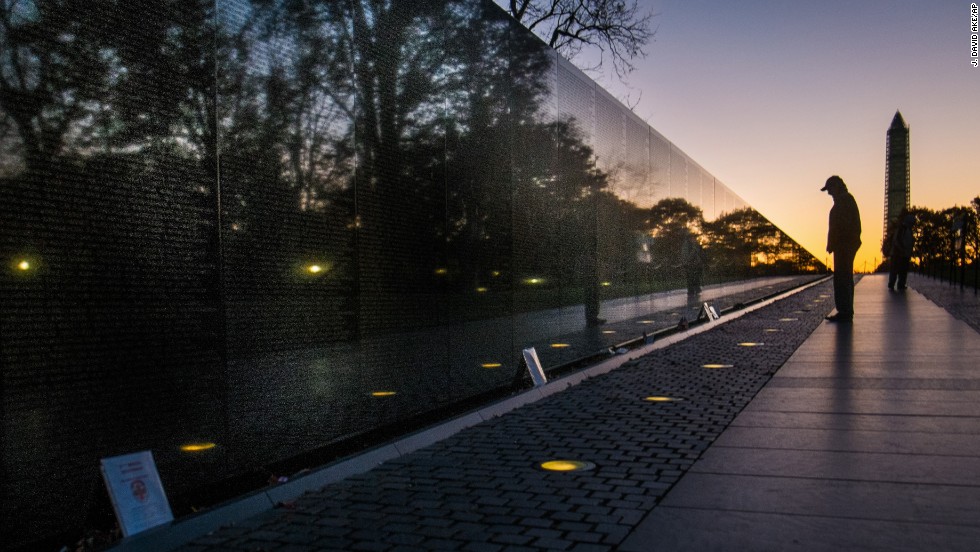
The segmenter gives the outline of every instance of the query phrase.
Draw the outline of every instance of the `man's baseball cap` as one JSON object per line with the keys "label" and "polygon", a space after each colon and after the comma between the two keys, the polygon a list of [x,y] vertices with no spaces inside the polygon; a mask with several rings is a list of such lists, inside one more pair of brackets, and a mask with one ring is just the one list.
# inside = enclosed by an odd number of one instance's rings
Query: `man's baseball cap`
{"label": "man's baseball cap", "polygon": [[834,175],[829,177],[821,191],[827,191],[832,185],[837,186],[846,187],[842,179],[838,175]]}

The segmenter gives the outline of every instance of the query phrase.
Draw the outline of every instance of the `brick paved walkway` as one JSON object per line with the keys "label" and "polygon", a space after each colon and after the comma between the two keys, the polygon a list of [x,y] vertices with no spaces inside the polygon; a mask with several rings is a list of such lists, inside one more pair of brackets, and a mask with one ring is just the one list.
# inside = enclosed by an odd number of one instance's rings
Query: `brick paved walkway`
{"label": "brick paved walkway", "polygon": [[[630,534],[819,324],[832,306],[829,284],[824,283],[654,353],[626,363],[623,367],[463,431],[443,441],[311,493],[274,510],[202,537],[182,549],[188,551],[432,550],[613,550]],[[592,469],[576,472],[546,472],[538,464],[557,458],[591,463]],[[644,400],[652,396],[673,397],[677,401],[659,402]]]}
{"label": "brick paved walkway", "polygon": [[980,549],[980,368],[980,334],[915,292],[887,291],[887,275],[866,276],[856,288],[854,325],[824,324],[818,327],[744,410],[619,548],[625,552],[740,550],[802,550],[807,551],[870,550],[907,551],[935,550],[973,552]]}

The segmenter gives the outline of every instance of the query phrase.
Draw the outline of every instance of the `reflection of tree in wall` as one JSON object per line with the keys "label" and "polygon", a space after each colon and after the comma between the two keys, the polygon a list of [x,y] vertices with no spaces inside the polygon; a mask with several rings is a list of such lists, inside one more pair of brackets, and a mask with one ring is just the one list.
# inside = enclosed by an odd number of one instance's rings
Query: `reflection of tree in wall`
{"label": "reflection of tree in wall", "polygon": [[704,223],[703,210],[682,198],[665,198],[657,203],[648,210],[644,224],[644,231],[653,238],[652,251],[654,265],[666,271],[677,270],[681,264],[681,251],[684,240],[689,233],[700,237]]}
{"label": "reflection of tree in wall", "polygon": [[798,269],[801,262],[801,249],[781,231],[754,209],[750,208],[743,208],[724,214],[714,221],[705,223],[704,228],[709,252],[716,269],[726,274],[759,275],[763,274],[790,273]]}
{"label": "reflection of tree in wall", "polygon": [[[213,14],[204,2],[23,1],[0,1],[0,241],[3,342],[5,471],[18,476],[4,480],[4,530],[15,525],[19,533],[0,537],[7,544],[18,546],[18,539],[38,538],[82,521],[99,488],[89,476],[99,457],[122,451],[110,436],[129,435],[128,450],[155,447],[176,449],[177,432],[222,437],[223,373],[220,348],[214,172],[214,117]],[[215,475],[190,470],[172,490],[177,493]],[[26,257],[31,269],[13,276],[7,262]],[[174,458],[163,453],[158,460],[166,469]]]}

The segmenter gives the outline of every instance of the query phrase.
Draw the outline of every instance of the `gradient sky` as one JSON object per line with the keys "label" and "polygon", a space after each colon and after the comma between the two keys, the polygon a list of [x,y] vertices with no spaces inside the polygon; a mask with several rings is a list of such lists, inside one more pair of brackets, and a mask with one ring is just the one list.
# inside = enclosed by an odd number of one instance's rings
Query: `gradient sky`
{"label": "gradient sky", "polygon": [[980,69],[970,66],[970,2],[959,0],[820,1],[767,0],[640,0],[655,14],[656,35],[626,86],[604,78],[601,84],[615,95],[639,100],[633,111],[823,261],[826,257],[826,226],[832,198],[819,190],[829,175],[840,174],[859,203],[864,230],[855,270],[871,269],[879,259],[883,217],[886,132],[897,109],[910,126],[911,205],[938,208],[967,204],[980,191]]}

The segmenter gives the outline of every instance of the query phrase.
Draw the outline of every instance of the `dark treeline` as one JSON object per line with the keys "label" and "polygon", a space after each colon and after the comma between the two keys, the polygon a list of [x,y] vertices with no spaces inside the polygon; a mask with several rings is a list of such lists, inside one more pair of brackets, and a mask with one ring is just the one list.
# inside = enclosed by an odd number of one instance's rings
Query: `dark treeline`
{"label": "dark treeline", "polygon": [[[978,223],[980,219],[980,196],[971,200],[969,206],[956,206],[938,210],[914,206],[906,211],[915,217],[913,232],[915,239],[915,246],[913,252],[913,261],[922,267],[952,264],[956,261],[962,260],[969,264],[975,264],[980,250],[980,229]],[[895,225],[891,224],[883,240],[883,254],[888,255]]]}

